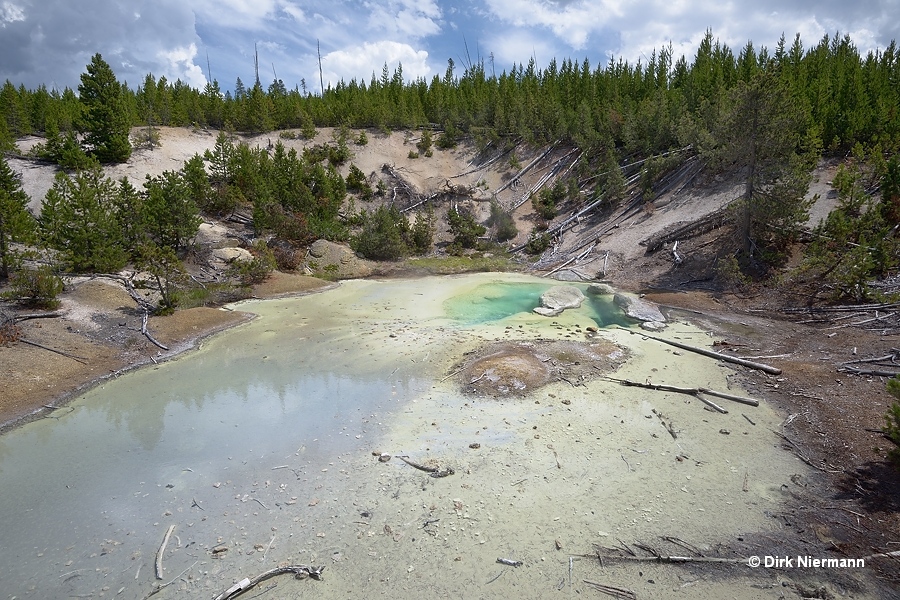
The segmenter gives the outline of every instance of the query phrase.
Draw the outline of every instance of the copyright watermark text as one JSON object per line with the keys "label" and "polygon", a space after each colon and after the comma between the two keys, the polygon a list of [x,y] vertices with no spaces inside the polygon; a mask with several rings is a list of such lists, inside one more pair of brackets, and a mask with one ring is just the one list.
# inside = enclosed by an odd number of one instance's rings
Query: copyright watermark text
{"label": "copyright watermark text", "polygon": [[825,569],[865,568],[865,558],[824,558],[805,555],[796,556],[752,556],[747,559],[747,565],[753,568],[761,567],[765,568],[788,569],[802,568]]}

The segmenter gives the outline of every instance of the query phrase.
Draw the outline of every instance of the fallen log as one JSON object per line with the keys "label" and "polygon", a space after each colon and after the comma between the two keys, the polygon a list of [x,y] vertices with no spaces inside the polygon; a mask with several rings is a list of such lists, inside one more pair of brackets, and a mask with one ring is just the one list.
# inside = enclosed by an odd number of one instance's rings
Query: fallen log
{"label": "fallen log", "polygon": [[15,322],[34,319],[53,318],[57,318],[63,316],[64,313],[60,312],[54,312],[50,313],[35,313],[16,315],[11,319]]}
{"label": "fallen log", "polygon": [[709,357],[740,365],[774,375],[782,374],[782,370],[768,365],[747,360],[723,354],[702,348],[692,346],[678,342],[657,337],[641,332],[637,332],[620,326],[619,328],[641,336],[685,350]]}
{"label": "fallen log", "polygon": [[683,223],[671,229],[647,238],[638,243],[646,246],[645,254],[651,254],[668,242],[687,239],[701,235],[719,227],[725,222],[726,213],[726,209],[722,208],[712,212],[692,222],[687,223]]}
{"label": "fallen log", "polygon": [[86,359],[70,354],[60,350],[56,349],[40,344],[36,342],[30,341],[20,337],[17,341],[32,346],[52,352],[56,353],[76,361],[82,364],[87,364]]}
{"label": "fallen log", "polygon": [[617,382],[624,386],[640,387],[646,389],[686,394],[696,397],[703,402],[723,414],[727,414],[728,411],[709,400],[702,397],[703,394],[719,397],[741,403],[756,407],[759,406],[759,401],[755,399],[726,393],[700,387],[696,388],[687,388],[661,384],[642,383],[610,377],[604,377],[606,379]]}
{"label": "fallen log", "polygon": [[900,375],[900,371],[889,371],[874,369],[862,369],[855,367],[845,365],[838,369],[839,372],[843,372],[861,375],[868,375],[886,377],[893,377]]}
{"label": "fallen log", "polygon": [[165,351],[169,351],[169,348],[161,343],[152,336],[147,329],[148,321],[149,317],[149,313],[145,310],[142,317],[142,322],[141,333],[150,341],[155,345]]}
{"label": "fallen log", "polygon": [[293,573],[297,579],[304,579],[311,578],[317,580],[321,580],[321,575],[325,568],[324,566],[319,567],[315,567],[303,565],[290,565],[271,569],[253,578],[245,578],[235,584],[215,597],[213,600],[230,600],[237,597],[266,579],[276,576],[289,573]]}

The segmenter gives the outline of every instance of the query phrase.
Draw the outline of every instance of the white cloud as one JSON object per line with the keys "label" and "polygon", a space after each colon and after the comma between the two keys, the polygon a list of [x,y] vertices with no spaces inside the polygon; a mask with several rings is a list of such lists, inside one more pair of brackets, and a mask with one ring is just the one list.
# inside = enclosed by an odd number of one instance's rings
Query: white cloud
{"label": "white cloud", "polygon": [[201,68],[192,62],[197,54],[197,50],[196,45],[192,43],[188,46],[175,48],[171,50],[158,52],[158,56],[168,68],[165,70],[172,75],[167,75],[167,79],[173,80],[180,79],[191,86],[202,89],[206,83],[206,79]]}
{"label": "white cloud", "polygon": [[7,24],[23,21],[25,20],[25,13],[22,7],[16,5],[10,2],[4,1],[0,6],[0,28],[6,27]]}
{"label": "white cloud", "polygon": [[[322,63],[325,86],[334,85],[343,78],[346,82],[354,78],[368,82],[373,74],[379,77],[386,62],[393,73],[398,63],[402,64],[404,78],[408,80],[421,76],[426,78],[431,72],[427,62],[428,52],[424,50],[417,50],[407,44],[391,41],[377,41],[336,51],[323,55]],[[308,85],[313,81],[318,81],[318,72],[306,78]]]}
{"label": "white cloud", "polygon": [[391,38],[401,37],[405,39],[419,39],[440,33],[441,29],[439,22],[442,13],[440,8],[434,0],[387,0],[389,1],[365,2],[365,7],[371,11],[368,20],[368,29],[380,32],[383,36]]}
{"label": "white cloud", "polygon": [[592,2],[588,0],[571,0],[567,2],[554,2],[538,0],[486,0],[486,6],[496,18],[517,27],[549,28],[557,38],[574,50],[584,49],[591,34],[602,29],[620,14],[620,9],[609,1]]}

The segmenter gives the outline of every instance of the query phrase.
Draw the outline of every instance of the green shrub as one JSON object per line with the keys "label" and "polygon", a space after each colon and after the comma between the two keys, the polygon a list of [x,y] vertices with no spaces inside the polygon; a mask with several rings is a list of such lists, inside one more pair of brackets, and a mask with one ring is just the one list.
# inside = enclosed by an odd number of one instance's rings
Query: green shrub
{"label": "green shrub", "polygon": [[496,200],[491,200],[491,213],[488,221],[488,225],[495,228],[496,241],[503,242],[513,239],[519,234],[514,220],[511,214],[503,209]]}
{"label": "green shrub", "polygon": [[[890,441],[897,446],[890,451],[889,456],[900,469],[900,403],[894,402],[885,416],[886,423],[883,431]],[[896,376],[888,381],[887,386],[888,391],[896,398],[900,398],[900,379]]]}
{"label": "green shrub", "polygon": [[351,239],[351,247],[367,258],[377,260],[396,260],[410,253],[407,241],[410,236],[410,226],[405,216],[394,206],[382,205],[373,212],[364,216],[364,223],[361,231]]}
{"label": "green shrub", "polygon": [[34,269],[25,269],[15,272],[11,278],[11,285],[12,289],[3,295],[8,299],[13,300],[24,306],[48,309],[56,308],[59,304],[58,295],[63,291],[64,287],[62,279],[56,275],[50,267],[45,265]]}
{"label": "green shrub", "polygon": [[549,234],[545,233],[540,234],[533,232],[525,247],[526,252],[532,255],[538,255],[544,252],[550,246],[551,238]]}
{"label": "green shrub", "polygon": [[242,260],[234,261],[229,267],[228,272],[229,276],[236,278],[242,285],[246,286],[263,283],[275,269],[277,265],[275,254],[262,240],[256,240],[249,250],[254,257],[250,260]]}
{"label": "green shrub", "polygon": [[454,240],[453,244],[462,248],[475,248],[477,244],[478,238],[486,232],[486,228],[476,222],[474,217],[468,211],[457,209],[455,210],[451,209],[448,213],[448,220],[451,232],[454,236]]}

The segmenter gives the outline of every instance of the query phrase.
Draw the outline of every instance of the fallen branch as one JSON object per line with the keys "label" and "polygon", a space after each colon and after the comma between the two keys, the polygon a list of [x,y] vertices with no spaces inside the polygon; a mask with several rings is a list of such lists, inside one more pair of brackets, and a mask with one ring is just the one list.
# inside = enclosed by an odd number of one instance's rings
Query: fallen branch
{"label": "fallen branch", "polygon": [[777,431],[772,430],[775,434],[791,446],[794,450],[796,455],[805,463],[809,466],[817,470],[824,472],[826,470],[821,467],[814,464],[802,451],[799,446],[785,435]]}
{"label": "fallen branch", "polygon": [[657,337],[641,332],[637,332],[620,326],[620,328],[627,331],[632,334],[636,334],[663,343],[685,350],[713,358],[736,364],[775,375],[781,374],[782,370],[771,366],[723,354],[702,348],[692,346],[678,342]]}
{"label": "fallen branch", "polygon": [[714,403],[706,399],[702,398],[701,394],[706,394],[718,397],[753,406],[759,406],[759,401],[755,399],[716,391],[705,388],[686,388],[660,384],[642,383],[610,377],[604,377],[606,379],[617,382],[624,386],[630,386],[662,391],[666,391],[685,394],[694,396],[723,414],[727,414],[727,410],[723,409]]}
{"label": "fallen branch", "polygon": [[[195,561],[195,562],[170,581],[157,587],[143,599],[146,600],[154,595],[158,593],[167,586],[171,585],[177,581],[186,573],[192,569],[200,561]],[[140,567],[139,567],[135,577],[137,579],[140,571]]]}
{"label": "fallen branch", "polygon": [[149,312],[145,310],[142,317],[142,322],[141,333],[150,341],[155,345],[164,350],[167,351],[170,349],[158,341],[151,335],[147,329],[147,327],[149,316]]}
{"label": "fallen branch", "polygon": [[304,579],[311,578],[317,580],[321,580],[321,575],[325,567],[314,567],[303,565],[288,565],[290,566],[279,567],[269,570],[251,579],[246,577],[215,597],[213,600],[230,600],[244,593],[266,579],[276,576],[289,573],[293,573],[296,579]]}
{"label": "fallen branch", "polygon": [[174,524],[169,526],[157,553],[155,565],[156,571],[156,578],[160,580],[162,579],[163,568],[162,563],[164,553],[169,540],[175,528]]}
{"label": "fallen branch", "polygon": [[20,338],[16,341],[55,353],[56,353],[76,361],[82,364],[87,364],[87,360],[68,353],[63,351],[59,350],[31,341],[27,340],[23,338]]}
{"label": "fallen branch", "polygon": [[401,460],[407,464],[419,470],[429,473],[431,477],[439,478],[454,474],[454,470],[449,467],[442,469],[435,467],[430,467],[411,461],[406,456],[396,455],[395,457]]}
{"label": "fallen branch", "polygon": [[34,319],[53,318],[57,318],[63,316],[63,312],[55,312],[51,313],[35,313],[16,315],[11,319],[15,322]]}
{"label": "fallen branch", "polygon": [[900,374],[898,371],[889,371],[873,369],[863,369],[844,365],[837,370],[840,372],[844,372],[853,374],[878,376],[887,377],[893,377]]}
{"label": "fallen branch", "polygon": [[636,600],[637,598],[636,594],[631,590],[609,586],[585,579],[583,582],[590,587],[615,598],[619,598],[629,600]]}
{"label": "fallen branch", "polygon": [[737,564],[747,564],[747,558],[698,557],[687,556],[667,555],[639,556],[633,555],[603,555],[599,553],[593,554],[588,554],[572,555],[579,557],[597,559],[601,561],[612,560],[620,560],[634,562],[653,562],[671,564],[696,563],[714,563]]}

